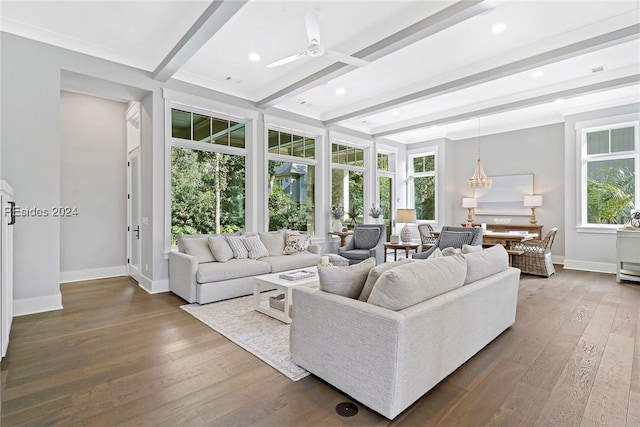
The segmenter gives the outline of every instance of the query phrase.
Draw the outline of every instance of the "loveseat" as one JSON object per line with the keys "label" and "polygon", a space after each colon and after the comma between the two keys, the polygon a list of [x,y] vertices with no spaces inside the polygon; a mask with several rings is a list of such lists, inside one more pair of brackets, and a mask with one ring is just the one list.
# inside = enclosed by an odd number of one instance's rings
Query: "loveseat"
{"label": "loveseat", "polygon": [[315,245],[310,245],[308,236],[299,233],[282,231],[275,232],[217,235],[178,235],[178,251],[169,252],[169,287],[171,291],[188,302],[203,304],[253,293],[254,276],[314,266],[320,262],[319,247]]}
{"label": "loveseat", "polygon": [[373,271],[390,263],[371,269],[362,292],[371,292],[364,298],[352,298],[323,290],[322,275],[319,289],[301,287],[293,289],[292,322],[290,333],[290,347],[293,361],[363,404],[390,419],[394,418],[494,339],[515,322],[520,270],[508,266],[508,255],[502,246],[497,246],[477,252],[403,263],[378,273],[372,289],[367,290]]}

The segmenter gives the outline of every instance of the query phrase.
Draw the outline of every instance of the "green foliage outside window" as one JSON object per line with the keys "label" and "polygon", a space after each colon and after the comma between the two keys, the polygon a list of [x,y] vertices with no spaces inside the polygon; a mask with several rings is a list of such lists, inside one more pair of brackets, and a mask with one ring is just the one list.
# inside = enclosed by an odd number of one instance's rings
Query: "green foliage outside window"
{"label": "green foliage outside window", "polygon": [[171,231],[172,244],[176,242],[177,234],[195,234],[226,233],[244,230],[245,226],[245,158],[240,156],[173,147],[171,167],[171,215],[172,220]]}
{"label": "green foliage outside window", "polygon": [[[587,191],[587,222],[593,224],[623,224],[628,220],[630,212],[635,208],[634,202],[635,188],[635,177],[633,171],[633,159],[625,159],[613,162],[627,163],[628,167],[613,167],[605,165],[595,165],[591,163],[588,166]],[[609,163],[613,161],[604,161],[592,163]]]}
{"label": "green foliage outside window", "polygon": [[362,214],[364,210],[364,173],[357,171],[353,171],[338,169],[332,169],[332,202],[333,206],[344,206],[348,218],[343,219],[348,220],[348,224],[352,226],[363,221]]}
{"label": "green foliage outside window", "polygon": [[307,165],[288,162],[270,160],[268,164],[269,202],[269,223],[268,227],[270,231],[285,229],[305,231],[310,234],[314,234],[315,212],[314,193],[315,169],[314,165]]}

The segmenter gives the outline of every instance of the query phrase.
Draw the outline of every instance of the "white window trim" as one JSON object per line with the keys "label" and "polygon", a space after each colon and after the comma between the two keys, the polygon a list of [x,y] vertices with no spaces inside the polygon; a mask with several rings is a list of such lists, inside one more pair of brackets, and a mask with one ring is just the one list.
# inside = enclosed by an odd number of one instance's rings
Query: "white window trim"
{"label": "white window trim", "polygon": [[[577,188],[578,202],[576,231],[580,233],[611,234],[615,234],[622,224],[591,224],[587,222],[587,188],[586,184],[587,176],[587,166],[588,160],[634,158],[635,170],[635,193],[636,209],[640,204],[640,120],[637,114],[614,117],[579,123],[576,124],[576,140],[578,157],[577,178]],[[635,151],[589,155],[587,154],[586,133],[630,127],[634,127]]]}
{"label": "white window trim", "polygon": [[[439,184],[441,180],[439,172],[439,165],[440,161],[439,156],[439,150],[437,146],[435,146],[417,150],[413,150],[407,153],[407,206],[413,206],[415,209],[415,198],[414,179],[417,177],[421,177],[434,176],[436,181],[435,186],[436,195],[435,193],[434,220],[424,220],[418,219],[416,223],[420,224],[425,223],[435,225],[439,223],[440,194],[441,193]],[[427,172],[413,173],[413,158],[428,156],[430,155],[435,155],[434,170],[433,172]]]}
{"label": "white window trim", "polygon": [[[366,222],[368,209],[367,206],[371,206],[373,197],[372,192],[372,180],[375,175],[375,168],[366,167],[366,165],[370,165],[372,161],[372,145],[370,141],[356,140],[353,138],[344,138],[345,136],[332,132],[333,137],[330,138],[330,143],[328,144],[330,173],[329,182],[331,182],[333,170],[338,170],[358,172],[362,173],[364,181],[363,186],[363,213],[362,211],[363,222]],[[347,165],[333,162],[332,153],[332,144],[336,144],[363,150],[363,167],[359,166]],[[335,201],[329,197],[332,207]],[[329,189],[329,196],[333,193]],[[340,139],[336,138],[338,134]]]}

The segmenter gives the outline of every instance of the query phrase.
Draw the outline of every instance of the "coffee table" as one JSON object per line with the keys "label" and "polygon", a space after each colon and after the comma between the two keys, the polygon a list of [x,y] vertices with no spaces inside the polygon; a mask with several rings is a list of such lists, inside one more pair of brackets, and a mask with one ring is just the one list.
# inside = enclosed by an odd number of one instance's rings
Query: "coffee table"
{"label": "coffee table", "polygon": [[[289,315],[289,309],[292,299],[292,289],[300,286],[315,287],[319,286],[319,279],[317,273],[317,267],[310,267],[258,276],[255,277],[254,292],[254,309],[259,312],[267,315],[285,323],[291,323],[292,319]],[[284,311],[279,310],[270,306],[269,301],[269,294],[263,295],[260,290],[268,290],[275,289],[284,292]],[[315,276],[297,280],[291,281],[278,277],[282,274],[303,270],[316,272]]]}

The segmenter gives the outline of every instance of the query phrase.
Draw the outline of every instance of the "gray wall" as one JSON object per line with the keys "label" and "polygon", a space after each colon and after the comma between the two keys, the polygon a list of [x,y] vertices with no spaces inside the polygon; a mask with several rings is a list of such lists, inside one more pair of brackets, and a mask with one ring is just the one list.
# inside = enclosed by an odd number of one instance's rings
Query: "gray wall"
{"label": "gray wall", "polygon": [[123,272],[126,264],[126,126],[125,117],[127,104],[96,97],[61,91],[61,158],[61,205],[78,208],[78,216],[60,218],[60,272],[69,272],[119,267]]}
{"label": "gray wall", "polygon": [[[562,262],[565,253],[564,232],[564,145],[564,125],[560,123],[527,129],[481,136],[481,158],[487,176],[534,174],[534,193],[543,195],[543,207],[536,209],[537,222],[544,226],[543,234],[555,226],[560,229],[552,250],[555,262]],[[445,222],[439,225],[460,224],[466,222],[467,210],[461,207],[463,197],[473,197],[473,190],[468,188],[467,181],[473,174],[476,165],[478,149],[477,138],[453,141],[446,140],[446,177]],[[512,219],[512,224],[528,224],[529,216],[505,216]],[[493,223],[494,215],[486,216],[475,215],[475,222]]]}

